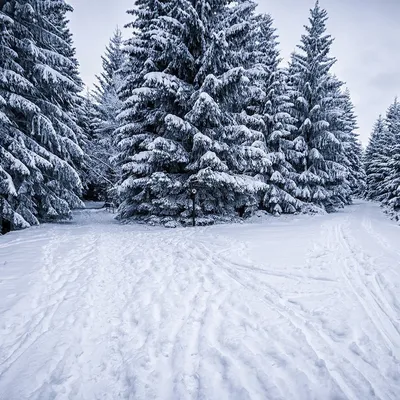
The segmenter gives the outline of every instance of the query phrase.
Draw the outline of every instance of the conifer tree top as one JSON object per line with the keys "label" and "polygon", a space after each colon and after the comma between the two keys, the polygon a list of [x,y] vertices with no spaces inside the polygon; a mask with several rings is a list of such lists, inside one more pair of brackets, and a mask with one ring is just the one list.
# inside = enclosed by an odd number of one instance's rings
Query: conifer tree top
{"label": "conifer tree top", "polygon": [[317,1],[313,9],[310,10],[309,25],[305,25],[306,34],[302,34],[301,43],[298,47],[301,50],[307,55],[308,61],[315,59],[321,63],[325,64],[328,71],[336,61],[336,58],[328,57],[330,50],[330,48],[334,40],[330,35],[326,34],[326,23],[328,19],[327,11],[320,6],[319,1]]}

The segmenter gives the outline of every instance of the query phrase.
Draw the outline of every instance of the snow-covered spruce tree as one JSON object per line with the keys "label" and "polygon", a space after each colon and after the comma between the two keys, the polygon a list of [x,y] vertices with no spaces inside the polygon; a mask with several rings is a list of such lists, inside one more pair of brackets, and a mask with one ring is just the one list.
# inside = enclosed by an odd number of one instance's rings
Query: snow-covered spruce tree
{"label": "snow-covered spruce tree", "polygon": [[149,10],[142,1],[136,11],[138,17],[133,24],[136,33],[129,44],[128,76],[122,90],[125,97],[123,112],[119,115],[123,125],[118,129],[119,153],[118,160],[123,163],[124,179],[120,191],[123,203],[120,208],[120,217],[125,218],[133,216],[169,216],[186,218],[189,214],[189,185],[195,185],[198,189],[198,213],[204,215],[232,215],[258,205],[261,190],[266,186],[254,174],[270,168],[271,163],[263,148],[264,134],[242,123],[243,100],[248,82],[239,57],[239,32],[248,32],[250,24],[243,24],[243,17],[247,12],[244,2],[232,4],[228,1],[209,4],[203,1],[176,0],[168,2],[157,8],[159,16],[148,19]]}
{"label": "snow-covered spruce tree", "polygon": [[[286,71],[278,67],[280,62],[276,32],[273,26],[273,19],[268,15],[263,14],[254,16],[251,22],[251,30],[243,45],[246,50],[240,53],[245,55],[243,62],[247,69],[246,73],[251,83],[248,87],[248,92],[246,96],[248,100],[247,111],[247,124],[258,123],[253,127],[264,132],[266,149],[272,165],[267,174],[263,174],[263,179],[267,184],[266,192],[261,207],[275,214],[295,212],[301,208],[301,203],[297,198],[296,174],[290,162],[298,159],[298,155],[291,137],[295,121],[290,112],[292,106],[289,96]],[[262,124],[258,124],[261,118]]]}
{"label": "snow-covered spruce tree", "polygon": [[358,133],[355,131],[358,129],[356,117],[354,111],[354,106],[351,99],[350,92],[347,88],[343,95],[343,103],[341,108],[343,112],[341,117],[343,122],[342,130],[346,137],[343,144],[346,156],[349,163],[349,176],[348,178],[352,195],[363,196],[366,189],[366,177],[362,159],[363,154],[361,142],[360,142]]}
{"label": "snow-covered spruce tree", "polygon": [[137,88],[141,83],[146,73],[158,70],[157,64],[160,60],[163,47],[161,39],[156,37],[157,30],[154,26],[153,22],[157,20],[160,16],[166,16],[171,7],[170,0],[135,0],[135,7],[126,12],[132,16],[133,21],[125,26],[132,29],[132,35],[129,39],[125,41],[124,49],[125,55],[125,62],[122,68],[121,74],[123,82],[120,88],[120,96],[122,100],[128,99],[131,95],[133,90]]}
{"label": "snow-covered spruce tree", "polygon": [[333,155],[329,157],[325,157],[326,161],[328,175],[325,182],[325,186],[328,191],[331,199],[324,205],[329,207],[330,211],[337,207],[341,207],[352,203],[352,191],[350,183],[350,175],[351,163],[348,157],[347,147],[351,140],[351,133],[346,124],[345,102],[346,98],[342,88],[342,83],[333,75],[333,84],[330,91],[328,91],[326,97],[330,99],[332,107],[331,112],[325,117],[329,125],[329,131],[336,139],[338,144]]}
{"label": "snow-covered spruce tree", "polygon": [[375,125],[368,144],[364,157],[364,166],[366,173],[366,180],[367,184],[366,197],[367,199],[380,201],[384,199],[385,195],[385,190],[384,183],[389,174],[389,150],[393,141],[386,127],[384,118],[380,116]]}
{"label": "snow-covered spruce tree", "polygon": [[177,215],[186,203],[186,196],[182,195],[182,176],[188,158],[181,144],[174,140],[165,137],[166,121],[172,121],[172,117],[166,119],[168,115],[174,116],[180,111],[182,118],[185,112],[180,109],[185,107],[190,97],[189,88],[185,89],[185,82],[166,72],[169,64],[184,47],[173,49],[174,41],[162,25],[163,18],[167,16],[173,5],[171,1],[164,2],[157,0],[137,0],[135,9],[129,12],[135,17],[130,26],[133,30],[133,35],[126,43],[127,60],[123,68],[123,84],[120,91],[123,102],[122,111],[118,117],[121,126],[116,130],[118,149],[116,162],[122,166],[122,181],[119,188],[121,205],[119,211],[120,218],[128,218],[134,216]]}
{"label": "snow-covered spruce tree", "polygon": [[[110,93],[115,100],[111,103],[118,101],[118,95],[117,95],[122,83],[121,71],[126,57],[124,51],[122,34],[121,30],[117,27],[112,37],[109,44],[106,48],[105,56],[102,56],[102,61],[103,71],[97,78],[98,82],[95,86],[94,95],[95,99],[99,102],[104,102],[103,97]],[[105,113],[105,117],[109,116],[106,111]],[[115,116],[113,116],[113,121],[115,120]]]}
{"label": "snow-covered spruce tree", "polygon": [[261,115],[246,114],[247,100],[251,96],[252,74],[248,69],[254,69],[258,60],[251,47],[247,45],[248,41],[254,39],[254,12],[256,5],[253,1],[240,1],[209,12],[205,26],[209,27],[205,37],[208,49],[204,52],[196,79],[198,87],[194,96],[195,102],[186,119],[200,131],[210,142],[204,142],[202,137],[197,134],[190,153],[191,161],[187,169],[193,174],[191,178],[196,180],[202,188],[199,195],[201,211],[205,214],[233,215],[237,212],[241,216],[257,209],[262,200],[262,196],[266,189],[263,176],[271,174],[272,162],[267,149],[263,127],[265,124]]}
{"label": "snow-covered spruce tree", "polygon": [[97,78],[98,82],[92,95],[86,98],[86,108],[90,107],[90,129],[89,142],[87,148],[90,160],[90,170],[93,172],[90,180],[87,184],[88,188],[86,194],[95,192],[104,197],[108,197],[112,196],[112,191],[120,176],[119,168],[112,161],[115,154],[114,133],[118,127],[117,116],[122,107],[122,102],[119,97],[119,92],[122,85],[122,69],[125,59],[125,54],[123,50],[123,40],[121,31],[117,28],[106,49],[106,54],[102,57],[103,71]]}
{"label": "snow-covered spruce tree", "polygon": [[367,147],[364,160],[367,179],[367,192],[366,197],[369,199],[379,201],[386,203],[393,194],[392,190],[396,190],[391,181],[393,176],[397,147],[396,145],[400,111],[400,105],[397,100],[389,107],[385,119],[380,118],[376,124]]}
{"label": "snow-covered spruce tree", "polygon": [[4,6],[2,11],[12,21],[11,46],[12,56],[7,65],[20,75],[6,73],[2,83],[6,112],[9,122],[10,129],[15,135],[19,144],[20,154],[12,147],[14,157],[27,167],[24,180],[13,179],[16,195],[13,209],[24,218],[28,225],[36,223],[40,220],[51,220],[70,217],[70,207],[80,204],[79,195],[81,186],[79,177],[75,169],[83,155],[78,143],[80,132],[75,120],[74,108],[76,96],[81,89],[77,71],[77,63],[74,58],[66,23],[65,14],[72,9],[63,1],[52,2],[35,0],[25,1],[10,0]]}
{"label": "snow-covered spruce tree", "polygon": [[25,195],[23,190],[19,192],[20,188],[26,186],[38,170],[35,164],[35,155],[24,144],[25,134],[18,129],[18,125],[12,122],[17,116],[10,106],[13,99],[18,100],[22,107],[29,108],[30,104],[26,98],[34,91],[33,85],[22,76],[23,71],[16,61],[18,56],[13,49],[14,40],[13,33],[14,21],[0,10],[0,234],[5,233],[12,229],[19,229],[28,227],[32,224],[39,223],[34,216],[19,207],[19,202],[24,200]]}
{"label": "snow-covered spruce tree", "polygon": [[297,130],[294,140],[296,149],[304,154],[295,165],[296,170],[299,174],[298,181],[300,199],[306,203],[310,203],[322,208],[332,208],[344,205],[349,197],[350,188],[347,180],[348,168],[342,140],[344,132],[339,132],[340,118],[340,89],[342,85],[330,72],[336,60],[329,55],[333,39],[326,32],[327,12],[321,8],[317,0],[309,19],[309,24],[299,46],[300,51],[292,55],[289,70],[293,104],[292,115],[297,121]]}
{"label": "snow-covered spruce tree", "polygon": [[77,123],[84,134],[80,143],[81,147],[84,151],[85,155],[79,172],[83,187],[82,196],[85,200],[102,200],[106,191],[106,179],[104,175],[105,166],[102,162],[99,161],[98,153],[100,152],[94,131],[93,122],[95,112],[94,107],[94,101],[91,93],[88,89],[85,94],[80,96],[78,105],[76,108]]}
{"label": "snow-covered spruce tree", "polygon": [[77,157],[75,162],[73,162],[75,168],[79,174],[82,184],[86,184],[86,179],[92,168],[90,155],[88,152],[87,141],[91,137],[93,128],[91,119],[93,114],[93,101],[91,97],[87,95],[82,96],[81,92],[84,86],[79,73],[79,64],[76,58],[76,53],[73,42],[73,38],[69,28],[69,21],[66,14],[73,11],[72,7],[66,4],[65,0],[60,1],[61,8],[57,9],[57,0],[53,3],[54,11],[49,13],[48,18],[51,24],[61,39],[58,44],[53,42],[52,47],[62,57],[69,60],[67,63],[64,62],[57,65],[58,72],[75,83],[75,87],[71,87],[69,93],[71,97],[69,101],[69,106],[60,104],[68,120],[69,127],[74,130],[76,137],[76,141],[80,148],[84,150],[83,157]]}
{"label": "snow-covered spruce tree", "polygon": [[395,218],[399,219],[400,211],[400,103],[396,97],[395,101],[389,109],[387,116],[386,123],[389,136],[394,141],[389,146],[389,151],[388,174],[385,180],[386,197],[383,202],[388,206],[388,210]]}

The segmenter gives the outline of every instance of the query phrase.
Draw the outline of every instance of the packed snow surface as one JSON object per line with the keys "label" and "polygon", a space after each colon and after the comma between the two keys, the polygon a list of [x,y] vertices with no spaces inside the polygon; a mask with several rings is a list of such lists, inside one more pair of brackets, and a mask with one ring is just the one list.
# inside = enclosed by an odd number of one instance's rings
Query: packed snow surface
{"label": "packed snow surface", "polygon": [[382,214],[378,205],[360,202],[336,214],[254,219],[251,223],[210,227],[169,229],[135,225],[118,225],[105,210],[78,211],[72,223],[42,226],[0,237],[0,400],[51,399],[264,399],[316,399],[400,399],[400,228]]}

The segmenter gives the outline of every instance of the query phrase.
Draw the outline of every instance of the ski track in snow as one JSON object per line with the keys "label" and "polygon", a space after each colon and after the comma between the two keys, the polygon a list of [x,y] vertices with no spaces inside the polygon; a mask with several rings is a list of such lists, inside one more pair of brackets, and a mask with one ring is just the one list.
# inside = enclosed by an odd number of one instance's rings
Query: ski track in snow
{"label": "ski track in snow", "polygon": [[78,211],[73,223],[46,225],[21,232],[15,232],[0,238],[0,400],[49,399],[262,399],[339,400],[400,399],[400,228],[386,218],[376,204],[360,202],[339,213],[326,216],[269,218],[259,223],[169,230],[136,225],[117,225],[105,211]]}

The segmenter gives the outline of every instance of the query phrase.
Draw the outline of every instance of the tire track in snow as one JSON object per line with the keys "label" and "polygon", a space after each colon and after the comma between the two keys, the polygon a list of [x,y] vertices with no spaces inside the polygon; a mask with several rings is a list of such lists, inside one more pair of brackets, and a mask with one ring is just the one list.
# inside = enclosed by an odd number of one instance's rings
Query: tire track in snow
{"label": "tire track in snow", "polygon": [[[372,274],[366,270],[373,268],[375,260],[366,253],[366,249],[357,248],[353,237],[349,236],[350,230],[349,230],[351,218],[345,218],[341,217],[335,224],[331,226],[331,232],[329,236],[329,242],[331,243],[332,251],[338,259],[335,265],[340,272],[350,292],[344,292],[352,302],[351,293],[355,296],[358,302],[381,338],[385,339],[385,334],[382,330],[381,326],[374,317],[375,312],[386,322],[393,323],[392,319],[383,308],[377,297],[369,291],[368,286],[363,278]],[[368,376],[369,381],[375,385],[374,390],[379,398],[390,399],[397,399],[397,394],[400,390],[398,379],[395,375],[391,376],[379,370],[377,364],[364,353],[354,341],[348,345],[348,349],[341,352],[342,356],[359,365],[358,358],[368,365],[364,364],[363,369]],[[398,360],[393,353],[393,345],[390,341],[386,343],[386,353],[381,355],[389,358],[391,365],[396,370],[399,366]],[[362,274],[360,267],[361,265],[367,273],[366,275]],[[374,310],[372,313],[368,304],[373,306]],[[376,379],[378,374],[381,379]],[[386,384],[389,380],[391,385]],[[366,340],[362,338],[362,343]],[[369,301],[365,301],[368,297]]]}
{"label": "tire track in snow", "polygon": [[[106,260],[100,269],[94,286],[101,289],[92,293],[96,300],[95,309],[104,309],[103,313],[99,314],[90,330],[101,333],[90,340],[106,343],[106,347],[93,361],[82,356],[82,365],[86,365],[85,377],[99,374],[107,382],[114,382],[108,398],[118,396],[144,398],[160,397],[157,392],[160,384],[159,380],[168,376],[165,372],[177,367],[179,357],[183,354],[181,346],[192,337],[197,328],[202,328],[203,313],[201,303],[205,302],[206,281],[201,279],[206,273],[195,268],[191,271],[184,263],[185,259],[176,261],[172,252],[182,251],[182,235],[165,239],[165,235],[150,235],[144,238],[143,243],[151,237],[153,256],[149,248],[140,248],[142,236],[133,235],[121,244],[116,256],[107,259],[107,251],[99,257]],[[192,309],[184,307],[185,312],[190,311],[185,317],[188,322],[187,326],[190,330],[190,337],[183,336],[183,340],[172,335],[170,342],[161,336],[167,331],[176,331],[176,335],[183,330],[179,327],[171,329],[171,324],[165,324],[169,316],[181,306],[185,285],[195,283]],[[185,387],[189,386],[190,377],[185,376]],[[95,393],[101,393],[101,382],[98,388],[93,388]],[[165,256],[163,260],[158,259],[161,251]],[[106,361],[103,371],[98,365]],[[182,385],[178,377],[174,386]],[[97,284],[103,280],[107,283],[103,286]],[[90,348],[94,345],[88,342],[85,346]],[[107,263],[112,263],[112,269],[107,268]],[[83,393],[83,388],[78,388],[78,393]],[[178,320],[178,325],[185,323]],[[171,387],[171,392],[178,389]],[[126,250],[129,241],[130,249]],[[162,369],[163,362],[167,367]],[[186,260],[190,261],[190,253]]]}
{"label": "tire track in snow", "polygon": [[[170,346],[164,347],[164,354],[158,354],[158,364],[163,357],[167,368],[173,372],[166,387],[171,386],[168,392],[163,394],[159,393],[157,398],[214,398],[227,398],[227,393],[236,393],[241,391],[240,385],[226,378],[225,382],[231,385],[230,390],[224,394],[223,388],[224,384],[223,376],[231,367],[232,361],[219,351],[218,340],[218,334],[223,319],[219,309],[227,291],[223,283],[219,281],[207,260],[198,251],[193,242],[186,237],[177,238],[172,261],[174,272],[168,280],[165,290],[161,290],[164,299],[171,298],[171,293],[175,293],[182,298],[187,298],[188,293],[190,301],[188,305],[179,310],[181,314],[176,320],[175,325],[168,339]],[[149,398],[149,392],[142,392],[141,398]],[[209,392],[212,386],[216,392]],[[175,258],[178,251],[179,259]],[[154,376],[157,377],[161,370]]]}
{"label": "tire track in snow", "polygon": [[[21,354],[30,362],[37,355],[37,362],[45,364],[17,368],[22,357],[12,362],[10,368],[0,379],[0,390],[7,387],[7,400],[62,398],[83,399],[240,399],[284,400],[289,399],[397,399],[395,377],[389,382],[388,371],[378,367],[360,348],[344,349],[346,337],[334,336],[325,326],[317,313],[313,314],[291,302],[285,287],[276,283],[277,277],[289,287],[309,289],[309,280],[320,295],[330,296],[341,305],[344,301],[340,296],[350,291],[348,298],[357,306],[359,301],[352,286],[339,287],[345,277],[339,274],[331,279],[327,270],[350,268],[355,262],[352,254],[342,241],[348,242],[345,220],[339,216],[327,222],[322,230],[312,231],[310,251],[304,265],[305,274],[300,276],[299,265],[292,271],[274,271],[270,266],[266,271],[252,262],[248,243],[216,233],[218,228],[137,231],[112,225],[104,230],[90,225],[59,229],[48,248],[48,259],[41,272],[46,281],[41,282],[35,303],[39,308],[36,315],[47,313],[35,329],[34,334],[44,333]],[[19,392],[14,388],[16,380],[31,391]],[[377,356],[382,346],[378,343],[371,343]],[[21,335],[30,326],[21,324],[19,328]],[[382,301],[390,319],[394,315]],[[358,359],[371,363],[368,369]],[[72,245],[76,246],[76,251],[65,251]],[[5,337],[12,342],[8,328]],[[65,260],[57,258],[58,254],[65,254]],[[354,270],[349,278],[356,278]],[[28,376],[29,370],[35,377]]]}
{"label": "tire track in snow", "polygon": [[[27,319],[24,314],[28,314],[25,309],[26,303],[26,299],[23,299],[23,301],[14,306],[13,310],[9,310],[2,316],[3,321],[5,321],[2,326],[2,334],[7,337],[9,337],[9,333],[13,332],[14,334],[11,338],[13,342],[4,346],[4,341],[0,355],[0,367],[4,368],[4,364],[19,350],[29,347],[29,344],[25,345],[26,341],[33,343],[38,336],[32,338],[31,336],[37,328],[40,328],[45,317],[43,312],[48,311],[46,306],[42,312],[29,315]],[[40,300],[43,295],[42,286],[40,282],[41,290],[34,290],[37,288],[33,288],[32,292],[38,296],[31,298],[29,306],[34,312],[40,304]],[[62,238],[57,237],[53,230],[52,237],[44,250],[45,253],[52,248],[57,250],[62,240]],[[18,316],[18,321],[12,325],[7,325],[8,315],[14,314],[14,309],[19,309]],[[44,271],[46,268],[46,263],[47,253],[44,257],[45,266],[42,270],[42,276]],[[5,365],[6,370],[10,365]]]}
{"label": "tire track in snow", "polygon": [[[94,234],[85,235],[78,243],[70,242],[67,233],[63,234],[56,229],[51,229],[52,236],[48,243],[43,249],[43,266],[40,272],[42,280],[38,282],[21,302],[8,311],[4,318],[6,322],[9,316],[13,315],[14,324],[3,326],[4,339],[0,350],[1,357],[0,370],[0,384],[12,389],[7,398],[24,398],[29,394],[19,392],[16,386],[7,385],[7,381],[12,378],[13,370],[20,367],[21,363],[32,363],[42,350],[53,344],[54,348],[45,365],[33,364],[32,374],[39,376],[46,376],[56,382],[62,374],[61,364],[66,358],[66,354],[71,351],[69,345],[60,342],[60,338],[54,338],[58,331],[62,333],[73,328],[83,303],[81,299],[84,295],[90,278],[91,271],[85,268],[85,259],[82,254],[94,252],[96,238]],[[35,398],[42,398],[51,397],[51,385],[46,381],[29,395]],[[72,249],[66,253],[61,251],[62,246],[67,247],[71,245]],[[61,312],[62,307],[67,309],[67,314]],[[80,286],[75,288],[79,277]],[[62,259],[59,254],[63,254],[66,258]],[[82,316],[83,321],[88,313]],[[78,245],[75,249],[73,245]],[[71,292],[72,287],[75,291]],[[67,302],[69,306],[65,307]]]}
{"label": "tire track in snow", "polygon": [[[362,229],[373,239],[373,243],[376,243],[385,251],[373,260],[378,264],[385,265],[386,269],[374,273],[374,280],[373,284],[376,291],[380,293],[380,298],[385,302],[389,309],[392,309],[397,316],[394,319],[398,321],[397,327],[400,329],[399,316],[400,318],[400,304],[395,293],[400,293],[400,285],[396,284],[396,280],[386,278],[385,273],[393,274],[396,278],[400,278],[400,252],[395,249],[383,235],[374,228],[371,218],[365,211],[364,213],[361,225]],[[387,225],[390,222],[385,221]]]}
{"label": "tire track in snow", "polygon": [[[313,365],[315,370],[320,372],[313,371],[315,375],[323,376],[326,382],[325,383],[335,394],[339,398],[352,398],[352,391],[343,377],[328,369],[325,363],[321,357],[323,353],[313,345],[313,336],[326,341],[308,322],[291,308],[287,306],[283,299],[283,295],[270,285],[264,283],[261,289],[259,283],[256,279],[237,273],[236,262],[233,267],[224,259],[220,258],[211,252],[203,245],[203,249],[208,255],[214,264],[223,270],[232,279],[240,285],[244,287],[254,294],[271,309],[277,313],[285,320],[291,330],[287,338],[280,337],[280,340],[289,342],[291,337],[297,337],[296,344],[303,343],[309,349],[302,354],[308,361],[308,365]],[[368,380],[357,371],[364,382],[366,389],[363,391],[368,395],[375,393]],[[328,345],[324,347],[324,354],[328,353],[333,356],[333,350]],[[304,398],[312,398],[315,394],[307,392]],[[258,269],[249,269],[249,273],[257,273]],[[345,361],[352,367],[354,367],[343,358],[342,362]],[[296,392],[293,392],[293,397],[297,396]],[[282,348],[283,354],[286,348]],[[302,348],[303,344],[298,347]],[[282,336],[283,330],[280,333]]]}
{"label": "tire track in snow", "polygon": [[[374,268],[374,260],[370,257],[365,255],[364,251],[356,247],[354,239],[349,236],[342,226],[337,226],[337,236],[342,247],[347,252],[347,257],[345,257],[343,265],[345,265],[344,276],[368,315],[378,331],[380,331],[389,348],[393,351],[397,358],[400,357],[399,348],[400,350],[400,331],[395,322],[398,317],[395,312],[388,304],[382,292],[378,293],[374,293],[371,289],[365,276],[373,276]],[[378,325],[376,319],[381,322]],[[385,309],[385,305],[390,307]]]}
{"label": "tire track in snow", "polygon": [[[371,292],[366,277],[371,275],[371,271],[374,265],[374,260],[365,253],[365,249],[357,248],[353,237],[349,236],[349,220],[347,217],[343,222],[335,225],[333,236],[330,240],[338,258],[336,265],[339,266],[343,277],[348,287],[349,287],[377,332],[384,341],[386,345],[386,352],[385,356],[389,358],[392,366],[392,372],[383,373],[377,369],[377,365],[369,360],[363,353],[357,344],[353,341],[349,346],[349,350],[355,355],[373,367],[369,380],[376,383],[380,382],[379,398],[397,399],[400,388],[399,382],[400,374],[400,364],[396,355],[398,350],[397,343],[399,338],[397,329],[393,324],[393,320],[383,306],[380,298],[375,293]],[[377,372],[381,377],[383,381],[378,381],[376,377]],[[389,380],[391,383],[390,387],[382,384]],[[362,272],[360,267],[364,267]],[[366,275],[362,273],[366,271]]]}
{"label": "tire track in snow", "polygon": [[384,237],[384,236],[379,233],[375,230],[374,230],[371,219],[367,216],[364,215],[362,220],[361,225],[365,232],[366,232],[375,239],[378,244],[386,251],[389,251],[393,253],[397,260],[398,260],[399,256],[400,256],[400,252],[395,249]]}
{"label": "tire track in snow", "polygon": [[[133,393],[136,398],[241,398],[266,398],[283,399],[272,382],[267,386],[268,379],[255,371],[264,369],[262,363],[256,362],[250,350],[239,358],[237,349],[239,337],[241,339],[244,331],[238,331],[236,340],[233,330],[237,329],[236,322],[232,315],[235,311],[230,297],[232,288],[225,276],[219,276],[218,269],[198,247],[186,237],[181,236],[165,239],[164,235],[161,245],[155,236],[152,241],[155,254],[164,253],[162,264],[157,257],[145,267],[139,262],[133,263],[135,272],[142,277],[133,286],[132,296],[137,299],[135,306],[131,311],[135,312],[136,326],[127,327],[131,332],[126,331],[126,338],[139,335],[138,342],[133,348],[129,340],[119,340],[120,349],[125,358],[124,364],[125,384],[121,383],[120,390],[126,396]],[[251,369],[254,373],[257,385],[247,385],[241,382],[240,368]],[[190,303],[182,306],[169,300],[174,299],[174,293],[178,299],[188,299]],[[171,317],[171,312],[175,314],[169,324],[165,325],[166,319]],[[163,389],[163,393],[156,391],[160,385]],[[125,315],[125,320],[129,320],[129,316]],[[160,281],[160,274],[164,277]]]}
{"label": "tire track in snow", "polygon": [[[365,295],[360,293],[358,289],[360,283],[364,284],[360,272],[359,265],[366,265],[366,263],[358,260],[369,260],[371,265],[372,259],[361,248],[356,251],[354,245],[354,239],[350,239],[346,232],[345,228],[349,228],[349,218],[340,217],[336,220],[326,223],[325,233],[328,243],[335,261],[332,267],[340,266],[339,270],[347,285],[355,296],[376,330],[382,336],[382,330],[370,313],[368,308],[363,300]],[[395,373],[390,377],[378,370],[377,365],[372,362],[363,353],[356,343],[352,342],[347,349],[341,350],[337,345],[335,351],[339,353],[343,361],[350,363],[355,369],[359,373],[368,381],[371,386],[371,395],[380,398],[397,399],[397,394],[400,390],[398,379],[400,375]],[[368,373],[368,367],[365,372],[361,372],[360,367],[355,365],[354,355],[373,368]],[[400,366],[398,360],[392,353],[393,347],[389,342],[388,355],[395,370]],[[326,335],[322,325],[315,327],[324,338],[327,343],[333,343],[331,335]],[[308,324],[314,325],[309,315],[305,315]],[[389,378],[393,386],[389,387],[384,384]],[[388,319],[387,321],[392,322],[392,320],[383,309],[382,310]],[[377,374],[381,376],[381,381],[377,380],[376,376]],[[358,274],[352,274],[352,271],[357,271]],[[348,297],[352,300],[348,293],[344,292]],[[381,304],[377,306],[381,309]],[[377,386],[378,381],[381,384]],[[357,394],[355,399],[358,399]]]}
{"label": "tire track in snow", "polygon": [[[282,316],[288,320],[293,327],[301,332],[310,348],[317,356],[326,360],[332,378],[342,389],[348,398],[358,399],[360,394],[363,393],[363,398],[395,398],[395,391],[373,387],[371,381],[350,361],[351,355],[346,352],[340,352],[339,358],[336,354],[337,350],[336,345],[334,351],[332,338],[324,333],[322,329],[311,322],[309,316],[305,316],[300,314],[290,307],[285,302],[281,293],[271,286],[265,284],[264,286],[268,291],[268,295],[263,292],[263,300],[267,300],[268,304],[279,312]],[[260,288],[255,284],[245,284],[242,280],[244,276],[238,274],[226,260],[216,260],[214,255],[209,256],[214,257],[214,261],[223,268],[230,271],[231,278],[235,279],[240,284],[248,287],[255,292],[260,292]],[[325,229],[327,233],[321,236],[327,238],[322,241],[326,243],[323,247],[329,246],[335,247],[335,243],[328,231],[334,231],[335,224],[332,228],[330,222]],[[259,268],[249,268],[248,272],[256,274]],[[314,341],[318,346],[318,351],[312,344]],[[343,370],[338,373],[337,368],[339,365]],[[321,340],[326,346],[320,346]],[[319,253],[318,245],[314,248]],[[357,377],[356,381],[352,376],[355,374]],[[234,262],[234,268],[238,263]],[[330,255],[328,251],[326,255]]]}

